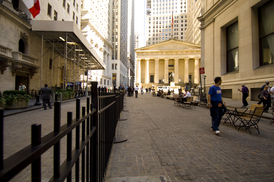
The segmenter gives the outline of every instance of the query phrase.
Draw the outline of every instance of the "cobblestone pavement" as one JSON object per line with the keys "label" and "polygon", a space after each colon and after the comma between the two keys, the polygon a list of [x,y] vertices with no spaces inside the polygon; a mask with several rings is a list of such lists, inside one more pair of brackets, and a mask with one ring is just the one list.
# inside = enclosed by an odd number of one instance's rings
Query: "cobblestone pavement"
{"label": "cobblestone pavement", "polygon": [[[139,95],[138,99],[131,97],[125,97],[125,110],[121,115],[121,119],[126,119],[118,122],[117,136],[123,138],[127,138],[128,142],[114,144],[106,175],[106,182],[172,182],[195,181],[231,181],[236,182],[241,181],[274,181],[274,125],[269,125],[269,119],[262,119],[259,124],[261,135],[253,127],[251,130],[252,134],[242,129],[238,132],[230,123],[221,124],[220,128],[221,134],[217,136],[213,134],[210,128],[211,119],[208,109],[199,107],[189,109],[173,106],[173,101],[152,96],[149,94]],[[241,105],[241,101],[239,101],[235,104]]]}
{"label": "cobblestone pavement", "polygon": [[[49,133],[53,131],[53,118],[54,109],[49,109],[45,110],[40,106],[36,106],[35,110],[33,110],[10,116],[4,117],[4,159],[10,156],[31,143],[31,125],[36,123],[42,125],[42,137]],[[41,159],[42,163],[42,181],[45,182],[49,181],[53,174],[53,147],[46,152],[42,155]],[[66,102],[62,103],[61,108],[61,125],[67,124],[67,112],[73,112],[73,119],[76,115],[76,102],[74,98],[74,101]],[[15,182],[30,182],[31,180],[30,166],[28,166],[15,177],[10,181]],[[61,161],[64,161],[66,158],[66,136],[61,141]],[[86,97],[81,98],[81,108],[86,106]],[[8,114],[16,112],[15,110],[11,111],[7,111]],[[74,148],[75,143],[76,142],[72,142]],[[73,136],[73,141],[75,140]]]}

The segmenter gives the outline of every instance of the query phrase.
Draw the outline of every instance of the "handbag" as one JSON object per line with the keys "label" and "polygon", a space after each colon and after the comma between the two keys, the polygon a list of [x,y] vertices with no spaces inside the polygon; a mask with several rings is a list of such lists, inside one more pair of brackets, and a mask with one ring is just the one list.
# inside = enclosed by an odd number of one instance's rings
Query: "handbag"
{"label": "handbag", "polygon": [[261,92],[259,95],[258,93],[258,98],[261,99],[263,98]]}

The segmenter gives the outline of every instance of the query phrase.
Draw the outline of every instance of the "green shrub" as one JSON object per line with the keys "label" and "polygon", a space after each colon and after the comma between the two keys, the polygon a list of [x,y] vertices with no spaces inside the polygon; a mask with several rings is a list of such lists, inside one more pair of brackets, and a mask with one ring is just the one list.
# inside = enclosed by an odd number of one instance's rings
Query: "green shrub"
{"label": "green shrub", "polygon": [[26,91],[10,90],[8,90],[3,92],[3,99],[5,100],[5,104],[10,105],[12,104],[12,100],[16,100],[14,101],[21,103],[21,101],[25,101],[25,99],[28,103],[31,97],[32,96],[28,95]]}
{"label": "green shrub", "polygon": [[59,97],[61,92],[62,94],[62,98],[63,100],[68,99],[70,99],[70,96],[75,94],[75,92],[73,90],[69,89],[63,90],[65,89],[60,89],[56,91]]}

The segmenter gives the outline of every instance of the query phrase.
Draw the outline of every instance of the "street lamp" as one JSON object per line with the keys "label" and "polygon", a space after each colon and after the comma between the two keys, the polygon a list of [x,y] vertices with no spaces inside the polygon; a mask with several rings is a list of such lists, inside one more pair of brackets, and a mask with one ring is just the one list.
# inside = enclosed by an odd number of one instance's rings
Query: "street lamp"
{"label": "street lamp", "polygon": [[204,75],[204,94],[206,97],[206,90],[205,83],[206,75]]}

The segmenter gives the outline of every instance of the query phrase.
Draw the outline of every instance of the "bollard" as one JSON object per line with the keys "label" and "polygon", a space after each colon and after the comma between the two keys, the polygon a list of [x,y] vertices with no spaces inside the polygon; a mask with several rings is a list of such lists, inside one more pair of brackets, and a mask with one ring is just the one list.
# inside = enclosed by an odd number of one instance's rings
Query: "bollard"
{"label": "bollard", "polygon": [[59,93],[55,92],[55,97],[54,95],[55,98],[56,103],[58,100],[58,94]]}
{"label": "bollard", "polygon": [[40,96],[38,95],[36,95],[36,101],[34,105],[41,105],[40,100]]}

